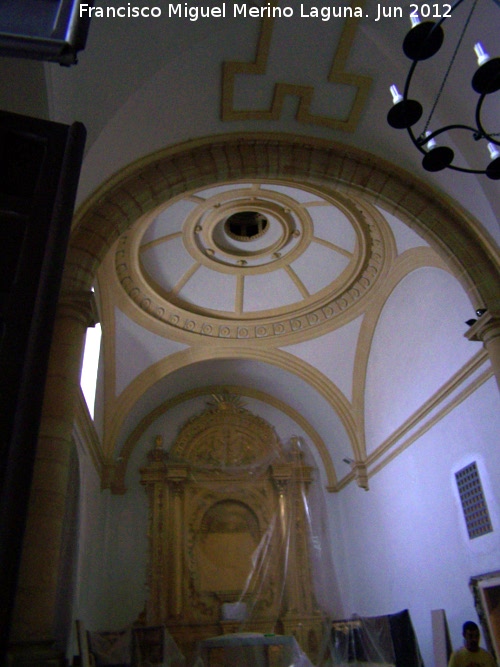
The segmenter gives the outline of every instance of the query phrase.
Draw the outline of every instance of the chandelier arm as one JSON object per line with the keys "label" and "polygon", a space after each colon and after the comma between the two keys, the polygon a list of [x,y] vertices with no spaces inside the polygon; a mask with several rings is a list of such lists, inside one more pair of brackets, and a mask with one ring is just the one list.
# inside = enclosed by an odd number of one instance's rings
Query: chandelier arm
{"label": "chandelier arm", "polygon": [[[415,147],[425,156],[428,152],[423,147],[431,138],[449,129],[465,129],[475,133],[478,129],[465,125],[455,124],[457,125],[449,125],[438,130],[431,135],[425,136],[425,143],[421,143],[420,137],[416,137],[411,127],[407,129],[408,134]],[[446,168],[464,173],[484,174],[485,170],[473,169],[456,166],[450,163]]]}
{"label": "chandelier arm", "polygon": [[[450,16],[443,17],[436,23],[427,24],[428,29],[420,32],[413,42],[403,43],[403,50],[411,62],[405,82],[403,95],[397,99],[392,89],[395,113],[388,112],[388,121],[391,126],[398,129],[406,129],[413,144],[424,157],[423,166],[428,171],[440,171],[445,168],[464,173],[477,174],[486,174],[491,180],[500,180],[500,157],[494,158],[491,146],[490,153],[493,159],[485,169],[472,169],[451,164],[454,154],[452,149],[448,146],[428,147],[429,142],[436,137],[451,130],[465,130],[471,133],[476,141],[484,139],[500,147],[500,132],[490,133],[485,130],[481,117],[483,103],[486,95],[498,91],[494,84],[486,85],[485,76],[498,76],[496,66],[484,71],[479,79],[471,85],[480,96],[476,106],[475,116],[476,126],[461,124],[451,124],[428,133],[429,125],[444,88],[471,19],[479,0],[471,0],[471,7],[448,66],[423,131],[417,137],[413,129],[422,114],[422,105],[416,100],[409,98],[409,90],[417,63],[431,57],[440,48],[442,37],[434,39],[435,43],[429,46],[428,50],[418,51],[418,39],[422,36],[427,40]],[[456,0],[449,11],[453,13],[465,0]],[[500,0],[493,1],[500,7]],[[410,32],[404,42],[409,39]]]}
{"label": "chandelier arm", "polygon": [[473,169],[471,169],[455,166],[451,164],[447,166],[447,168],[452,170],[457,171],[464,173],[483,174],[485,174],[485,170]]}
{"label": "chandelier arm", "polygon": [[[477,134],[477,128],[462,124],[451,124],[438,129],[430,134],[423,136],[421,133],[417,138],[411,127],[406,129],[413,144],[424,156],[428,151],[424,149],[425,144],[426,144],[437,136],[450,130],[457,129],[467,130],[474,134]],[[464,168],[459,170],[464,171]],[[467,169],[466,171],[471,171]]]}
{"label": "chandelier arm", "polygon": [[418,61],[414,60],[412,62],[406,79],[404,88],[403,93],[403,97],[406,101],[408,98],[409,89],[412,77],[417,65]]}
{"label": "chandelier arm", "polygon": [[499,133],[491,134],[486,131],[482,125],[481,116],[482,105],[486,97],[486,93],[483,93],[480,97],[477,104],[476,109],[475,115],[477,127],[477,132],[478,136],[477,139],[484,138],[498,146],[500,146],[500,138]]}
{"label": "chandelier arm", "polygon": [[[428,141],[436,135],[440,134],[445,131],[451,129],[465,129],[476,133],[476,129],[466,125],[458,125],[449,125],[438,130],[431,135],[425,137],[426,142]],[[420,138],[415,136],[411,128],[407,128],[408,133],[414,146],[425,156],[428,152],[422,146],[426,144],[421,143]],[[446,168],[464,173],[485,174],[485,170],[473,169],[456,166],[450,163]]]}
{"label": "chandelier arm", "polygon": [[[419,60],[412,60],[405,83],[403,94],[403,97],[406,101],[408,98],[410,83]],[[437,30],[445,21],[447,17],[444,16],[433,26],[432,31]],[[451,13],[460,5],[465,1],[463,0],[457,0],[452,6],[450,12]],[[471,11],[471,15],[478,0],[475,0],[474,6]],[[426,128],[430,120],[430,116],[428,117]],[[432,116],[433,111],[432,109],[431,114]]]}
{"label": "chandelier arm", "polygon": [[418,137],[416,137],[411,127],[407,128],[408,136],[409,134],[411,140],[414,145],[421,153],[425,155],[427,151],[423,149],[422,145],[419,141]]}

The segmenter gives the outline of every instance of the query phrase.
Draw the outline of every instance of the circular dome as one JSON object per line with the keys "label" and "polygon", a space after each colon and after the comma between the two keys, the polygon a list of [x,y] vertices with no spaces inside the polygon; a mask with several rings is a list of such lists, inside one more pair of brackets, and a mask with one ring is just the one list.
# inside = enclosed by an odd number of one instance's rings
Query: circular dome
{"label": "circular dome", "polygon": [[262,338],[305,330],[333,317],[360,299],[377,278],[384,255],[380,221],[370,218],[358,204],[345,196],[278,182],[260,181],[228,184],[197,190],[171,201],[139,221],[131,231],[119,241],[116,257],[116,269],[123,286],[144,311],[170,325],[191,333],[228,338]]}

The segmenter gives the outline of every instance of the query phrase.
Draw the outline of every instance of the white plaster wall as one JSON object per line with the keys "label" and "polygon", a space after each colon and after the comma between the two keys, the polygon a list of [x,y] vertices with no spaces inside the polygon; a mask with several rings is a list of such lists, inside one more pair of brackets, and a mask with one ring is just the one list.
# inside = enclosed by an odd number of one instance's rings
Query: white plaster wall
{"label": "white plaster wall", "polygon": [[162,336],[157,335],[140,326],[119,309],[115,307],[115,327],[116,331],[115,350],[115,356],[117,360],[126,359],[128,363],[116,363],[116,373],[115,386],[116,396],[120,395],[133,380],[148,367],[172,354],[187,347],[187,346]]}
{"label": "white plaster wall", "polygon": [[481,348],[481,343],[472,343],[463,337],[466,330],[465,320],[473,314],[470,303],[463,289],[455,278],[441,269],[428,267],[414,271],[408,275],[396,286],[381,312],[373,338],[367,371],[365,401],[366,408],[365,417],[367,453],[371,452],[438,390]]}
{"label": "white plaster wall", "polygon": [[[370,490],[365,492],[353,483],[339,494],[328,498],[333,528],[340,525],[334,545],[334,557],[347,614],[374,615],[392,613],[407,607],[410,611],[426,667],[433,666],[431,609],[445,608],[454,647],[461,645],[461,624],[468,619],[477,620],[468,583],[471,576],[498,569],[500,565],[500,451],[498,447],[498,434],[500,430],[500,397],[493,377],[415,443],[370,480]],[[468,539],[456,488],[455,472],[473,461],[477,461],[495,532],[472,540]]]}
{"label": "white plaster wall", "polygon": [[88,630],[118,629],[134,621],[142,609],[147,596],[145,590],[147,509],[144,489],[137,484],[133,485],[129,493],[122,496],[111,494],[109,490],[101,490],[100,480],[89,454],[79,450],[80,476],[80,521],[77,572],[77,589],[73,617],[83,621]]}

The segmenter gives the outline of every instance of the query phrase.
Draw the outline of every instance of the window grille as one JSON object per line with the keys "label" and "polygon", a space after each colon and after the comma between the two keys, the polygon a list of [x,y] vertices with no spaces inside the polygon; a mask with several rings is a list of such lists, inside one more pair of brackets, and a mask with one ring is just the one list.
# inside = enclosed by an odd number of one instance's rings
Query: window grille
{"label": "window grille", "polygon": [[475,538],[493,531],[493,530],[476,463],[474,462],[455,473],[459,493],[469,537],[471,539]]}

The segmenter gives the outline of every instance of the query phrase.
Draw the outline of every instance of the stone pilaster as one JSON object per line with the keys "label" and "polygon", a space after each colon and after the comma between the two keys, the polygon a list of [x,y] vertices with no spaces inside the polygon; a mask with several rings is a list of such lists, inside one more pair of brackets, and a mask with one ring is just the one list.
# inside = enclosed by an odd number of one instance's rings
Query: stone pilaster
{"label": "stone pilaster", "polygon": [[500,391],[500,314],[485,312],[469,329],[465,335],[470,341],[482,341],[489,356],[499,389]]}
{"label": "stone pilaster", "polygon": [[[18,584],[11,635],[11,640],[18,647],[29,646],[32,653],[35,645],[46,648],[49,643],[57,644],[56,628],[58,583],[61,566],[61,546],[66,505],[75,403],[79,384],[84,340],[87,327],[96,323],[97,319],[93,293],[89,291],[62,295],[59,302],[54,329],[35,464]],[[46,664],[45,658],[40,664]]]}

